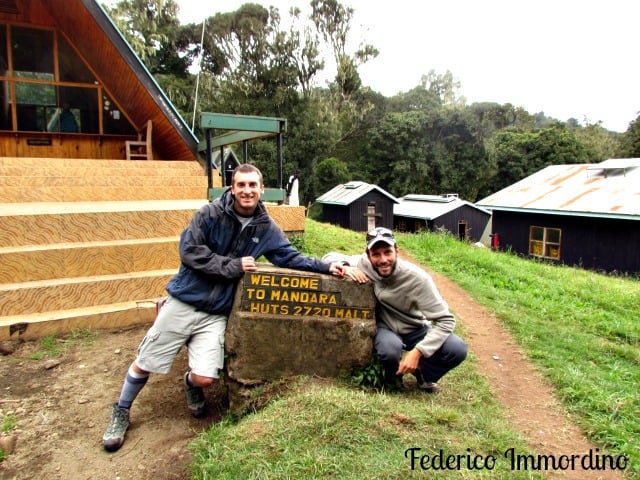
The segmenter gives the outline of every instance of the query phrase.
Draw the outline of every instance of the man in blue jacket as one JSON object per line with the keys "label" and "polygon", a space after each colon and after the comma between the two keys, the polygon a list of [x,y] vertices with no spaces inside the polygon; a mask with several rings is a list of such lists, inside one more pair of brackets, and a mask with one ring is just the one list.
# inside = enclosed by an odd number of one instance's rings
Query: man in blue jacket
{"label": "man in blue jacket", "polygon": [[280,267],[338,275],[344,275],[344,269],[340,263],[331,263],[304,256],[293,247],[283,232],[269,216],[260,198],[264,190],[262,174],[257,168],[249,164],[242,164],[234,170],[231,187],[220,198],[204,206],[197,212],[181,235],[179,251],[181,260],[180,270],[167,284],[168,297],[160,309],[155,321],[140,344],[137,354],[126,375],[118,402],[113,404],[111,418],[103,438],[103,446],[108,451],[115,451],[122,446],[129,423],[129,411],[133,402],[148,380],[150,373],[168,373],[179,350],[187,345],[189,369],[183,378],[188,407],[194,417],[204,414],[205,400],[203,389],[217,380],[224,365],[224,335],[238,279],[246,272],[257,270],[256,259],[264,255],[272,263]]}

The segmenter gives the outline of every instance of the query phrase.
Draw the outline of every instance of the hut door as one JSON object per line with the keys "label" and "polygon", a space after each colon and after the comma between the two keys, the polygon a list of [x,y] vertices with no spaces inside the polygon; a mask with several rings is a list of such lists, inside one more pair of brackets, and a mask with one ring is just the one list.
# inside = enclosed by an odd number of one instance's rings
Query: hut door
{"label": "hut door", "polygon": [[375,202],[369,202],[367,206],[367,231],[369,231],[375,228],[376,227],[376,223],[375,218],[376,220]]}
{"label": "hut door", "polygon": [[460,240],[464,240],[467,239],[468,225],[467,221],[458,221],[458,236]]}

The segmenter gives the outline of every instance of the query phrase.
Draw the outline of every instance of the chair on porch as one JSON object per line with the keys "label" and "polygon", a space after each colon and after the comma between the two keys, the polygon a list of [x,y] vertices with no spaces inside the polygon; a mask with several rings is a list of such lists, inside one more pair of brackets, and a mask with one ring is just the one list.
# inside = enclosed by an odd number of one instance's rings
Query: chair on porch
{"label": "chair on porch", "polygon": [[138,141],[125,141],[126,151],[126,159],[129,160],[134,159],[149,160],[153,160],[152,141],[152,121],[148,120],[145,127],[138,132]]}

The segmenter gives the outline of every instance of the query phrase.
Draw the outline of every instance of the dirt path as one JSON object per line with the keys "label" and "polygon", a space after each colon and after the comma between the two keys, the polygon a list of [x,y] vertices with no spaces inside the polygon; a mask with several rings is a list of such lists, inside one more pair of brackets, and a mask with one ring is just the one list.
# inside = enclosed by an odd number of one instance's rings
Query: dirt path
{"label": "dirt path", "polygon": [[[18,428],[10,433],[16,440],[15,450],[0,466],[0,480],[62,479],[127,480],[183,479],[188,477],[189,453],[187,446],[197,432],[217,421],[223,408],[220,392],[207,392],[209,402],[215,405],[204,419],[195,420],[185,410],[181,376],[187,367],[184,351],[178,357],[170,374],[152,376],[149,385],[142,392],[132,410],[130,427],[125,445],[118,452],[111,454],[102,451],[101,438],[113,403],[120,389],[124,374],[147,327],[115,332],[100,332],[88,347],[77,343],[54,364],[46,360],[33,361],[27,358],[40,347],[32,342],[18,345],[16,351],[0,358],[0,414],[14,413]],[[593,447],[570,421],[553,395],[549,386],[527,361],[512,338],[486,310],[471,300],[467,294],[447,279],[430,272],[463,327],[471,350],[478,360],[480,370],[494,388],[497,398],[507,407],[509,418],[529,441],[534,452],[558,455],[587,452]],[[615,475],[590,476],[586,471],[566,472],[556,478],[583,480],[591,478],[620,479]]]}
{"label": "dirt path", "polygon": [[[442,295],[448,303],[466,332],[465,340],[478,360],[479,370],[488,380],[495,392],[497,398],[507,409],[507,416],[517,430],[526,438],[534,453],[540,454],[557,455],[586,454],[591,450],[596,448],[570,420],[568,414],[554,395],[552,387],[533,367],[510,334],[500,325],[500,321],[483,307],[475,302],[458,286],[444,277],[426,269],[433,277]],[[591,479],[621,479],[622,475],[609,471],[595,473],[583,470],[575,471],[566,471],[550,474],[548,478],[556,478],[582,480]]]}

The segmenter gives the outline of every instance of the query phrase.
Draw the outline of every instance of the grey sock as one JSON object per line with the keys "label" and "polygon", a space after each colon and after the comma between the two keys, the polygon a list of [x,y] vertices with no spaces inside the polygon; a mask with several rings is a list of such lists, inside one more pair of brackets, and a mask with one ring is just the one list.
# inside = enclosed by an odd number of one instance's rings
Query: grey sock
{"label": "grey sock", "polygon": [[129,368],[122,389],[118,403],[118,406],[124,408],[130,408],[133,402],[148,380],[150,374],[139,374],[133,370],[133,363]]}

